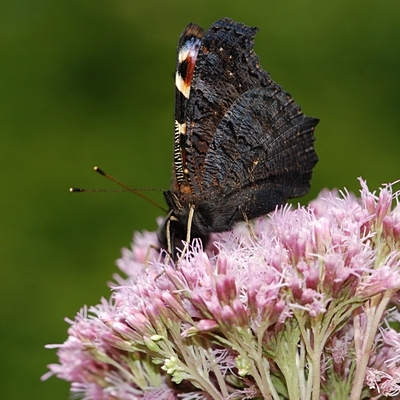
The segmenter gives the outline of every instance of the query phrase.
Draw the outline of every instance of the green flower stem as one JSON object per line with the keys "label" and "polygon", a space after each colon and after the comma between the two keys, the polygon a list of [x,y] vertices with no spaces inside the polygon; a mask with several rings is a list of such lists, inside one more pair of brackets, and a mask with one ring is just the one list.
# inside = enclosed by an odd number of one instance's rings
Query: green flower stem
{"label": "green flower stem", "polygon": [[362,389],[363,389],[364,379],[369,359],[374,343],[374,339],[383,315],[389,302],[396,290],[390,290],[373,297],[368,301],[369,304],[364,305],[364,312],[367,317],[367,324],[364,332],[361,328],[360,319],[360,310],[356,310],[356,314],[354,318],[355,330],[355,341],[357,360],[357,365],[355,371],[355,376],[352,389],[349,400],[360,400]]}
{"label": "green flower stem", "polygon": [[312,378],[312,392],[311,396],[312,400],[319,400],[320,396],[321,372],[321,362],[322,350],[324,346],[324,343],[322,343],[323,333],[324,328],[322,315],[321,314],[317,316],[317,318],[312,320],[313,347],[311,355],[311,361],[310,368],[312,365],[312,370],[309,371]]}
{"label": "green flower stem", "polygon": [[225,385],[221,385],[220,381],[218,380],[222,394],[211,382],[209,378],[208,367],[209,364],[214,364],[214,360],[210,360],[206,359],[206,353],[208,349],[203,348],[203,346],[197,339],[191,338],[192,346],[187,343],[178,345],[181,351],[181,354],[185,362],[182,366],[190,378],[190,379],[194,385],[201,388],[209,394],[214,400],[221,400],[228,397],[224,395],[228,393],[228,391]]}
{"label": "green flower stem", "polygon": [[262,339],[265,329],[260,328],[258,335],[258,343],[256,344],[254,339],[255,339],[250,329],[241,330],[239,336],[237,331],[232,332],[227,330],[226,337],[231,343],[231,348],[237,351],[242,359],[247,361],[249,374],[253,377],[264,399],[269,400],[279,400],[279,396],[271,380],[269,372],[269,364],[263,359],[262,350]]}
{"label": "green flower stem", "polygon": [[306,357],[306,350],[303,341],[299,341],[299,352],[296,353],[296,359],[298,387],[299,396],[301,400],[307,400],[306,393],[309,391],[312,389],[307,387],[309,382],[305,377],[305,371],[306,365],[305,361]]}

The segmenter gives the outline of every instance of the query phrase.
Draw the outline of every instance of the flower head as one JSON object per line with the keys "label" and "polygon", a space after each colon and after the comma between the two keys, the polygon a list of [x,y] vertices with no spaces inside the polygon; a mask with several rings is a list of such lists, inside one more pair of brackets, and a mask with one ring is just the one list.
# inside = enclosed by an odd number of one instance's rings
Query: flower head
{"label": "flower head", "polygon": [[399,340],[389,322],[400,318],[396,310],[387,311],[389,304],[398,304],[396,292],[400,289],[400,207],[390,185],[383,187],[378,195],[370,192],[362,180],[361,200],[346,192],[325,191],[307,207],[283,207],[253,222],[252,232],[243,224],[228,232],[213,235],[210,245],[204,250],[199,240],[194,240],[176,264],[154,250],[157,246],[156,234],[136,234],[131,250],[125,249],[118,265],[126,277],[116,276],[111,299],[80,313],[71,324],[67,341],[58,348],[60,364],[49,365],[50,373],[73,383],[72,390],[84,399],[194,399],[248,399],[252,398],[291,399],[359,399],[363,396],[395,396],[400,390]]}

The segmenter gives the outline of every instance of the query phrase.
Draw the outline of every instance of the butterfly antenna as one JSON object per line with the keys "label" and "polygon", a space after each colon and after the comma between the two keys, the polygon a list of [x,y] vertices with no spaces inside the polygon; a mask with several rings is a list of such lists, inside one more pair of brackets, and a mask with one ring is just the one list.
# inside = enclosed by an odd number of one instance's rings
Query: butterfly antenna
{"label": "butterfly antenna", "polygon": [[[142,198],[153,205],[161,210],[165,213],[168,213],[165,209],[150,198],[143,194],[138,191],[140,190],[131,188],[118,180],[114,177],[105,172],[101,169],[95,165],[94,170],[95,171],[101,175],[112,181],[123,188],[126,192],[127,191],[131,192]],[[108,191],[110,190],[98,189],[88,189],[74,188],[70,188],[70,192],[103,192]]]}

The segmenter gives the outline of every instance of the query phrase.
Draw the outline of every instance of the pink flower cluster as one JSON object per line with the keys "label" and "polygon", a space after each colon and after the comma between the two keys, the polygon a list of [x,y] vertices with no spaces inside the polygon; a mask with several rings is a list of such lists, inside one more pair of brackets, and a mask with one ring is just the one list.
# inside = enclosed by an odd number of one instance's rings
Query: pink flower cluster
{"label": "pink flower cluster", "polygon": [[376,196],[362,180],[361,199],[347,193],[323,191],[307,208],[286,206],[253,222],[252,230],[245,224],[238,225],[233,231],[214,235],[205,250],[196,239],[176,264],[157,251],[156,233],[135,234],[132,250],[124,249],[118,265],[126,277],[116,276],[111,299],[87,310],[83,309],[70,324],[67,342],[57,346],[60,364],[49,365],[50,370],[43,378],[53,375],[72,383],[71,391],[77,398],[98,400],[125,399],[303,399],[378,399],[385,396],[400,398],[400,336],[397,332],[400,322],[398,291],[400,287],[400,207],[397,194],[392,194],[392,185],[385,185]]}

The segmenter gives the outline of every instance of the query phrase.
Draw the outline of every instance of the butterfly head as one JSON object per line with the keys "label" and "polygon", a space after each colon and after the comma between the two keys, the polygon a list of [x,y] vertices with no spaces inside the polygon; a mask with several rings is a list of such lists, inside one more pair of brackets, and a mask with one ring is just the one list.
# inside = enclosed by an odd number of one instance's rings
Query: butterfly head
{"label": "butterfly head", "polygon": [[[209,224],[204,218],[204,216],[201,212],[197,212],[195,204],[189,201],[189,196],[182,196],[178,197],[177,194],[171,191],[165,191],[164,195],[170,210],[168,214],[159,229],[157,235],[161,247],[171,253],[174,259],[176,256],[176,249],[183,249],[184,243],[188,237],[188,232],[190,229],[190,238],[199,238],[204,246],[206,246],[209,240],[210,233]],[[190,221],[190,212],[193,208],[193,217]]]}

